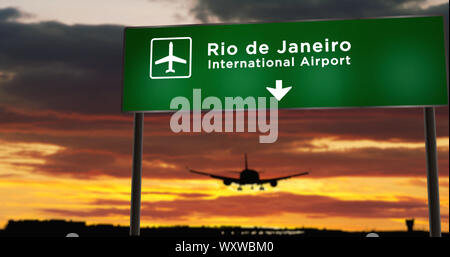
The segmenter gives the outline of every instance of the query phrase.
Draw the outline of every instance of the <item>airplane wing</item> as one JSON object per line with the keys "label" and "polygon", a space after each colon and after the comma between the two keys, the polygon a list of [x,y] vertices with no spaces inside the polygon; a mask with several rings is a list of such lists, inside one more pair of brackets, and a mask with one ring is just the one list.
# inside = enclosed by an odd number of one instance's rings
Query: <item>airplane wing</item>
{"label": "airplane wing", "polygon": [[268,179],[264,179],[260,180],[261,184],[275,182],[279,180],[288,179],[294,177],[300,176],[307,175],[310,173],[308,172],[304,172],[300,173],[294,174],[288,176],[273,178]]}
{"label": "airplane wing", "polygon": [[212,178],[218,179],[231,182],[238,183],[239,181],[239,179],[238,178],[234,178],[222,176],[217,175],[204,172],[194,170],[190,169],[188,170],[191,172],[197,174],[206,176],[210,176]]}
{"label": "airplane wing", "polygon": [[155,60],[155,64],[158,64],[167,62],[171,60],[171,57],[170,56],[166,56],[166,57],[160,59],[156,61]]}
{"label": "airplane wing", "polygon": [[172,60],[175,62],[186,64],[186,60],[183,59],[175,56],[172,56]]}

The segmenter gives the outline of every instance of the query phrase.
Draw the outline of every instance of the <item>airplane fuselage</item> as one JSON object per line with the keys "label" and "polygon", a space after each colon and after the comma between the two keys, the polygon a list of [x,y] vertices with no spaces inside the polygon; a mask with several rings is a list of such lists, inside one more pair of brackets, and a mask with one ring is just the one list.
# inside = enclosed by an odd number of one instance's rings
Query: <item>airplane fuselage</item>
{"label": "airplane fuselage", "polygon": [[259,179],[259,174],[257,171],[249,169],[244,169],[240,174],[240,184],[256,184],[259,182],[260,178]]}
{"label": "airplane fuselage", "polygon": [[167,73],[175,73],[175,71],[173,68],[173,62],[181,63],[185,64],[187,63],[185,59],[180,58],[173,55],[173,42],[170,42],[169,45],[169,55],[156,61],[155,64],[156,65],[163,63],[168,63],[168,69],[164,72]]}
{"label": "airplane fuselage", "polygon": [[[173,60],[169,60],[168,63],[168,70],[167,68],[166,73],[170,73],[168,72],[174,73],[175,71],[173,69]],[[174,43],[170,42],[169,47],[169,58],[173,58],[173,44]]]}

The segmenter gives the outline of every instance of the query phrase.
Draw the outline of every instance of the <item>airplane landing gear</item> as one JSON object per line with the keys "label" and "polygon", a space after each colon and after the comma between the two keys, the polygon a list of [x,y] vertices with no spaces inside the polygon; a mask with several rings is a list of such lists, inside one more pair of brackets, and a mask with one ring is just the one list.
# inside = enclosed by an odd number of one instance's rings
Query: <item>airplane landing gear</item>
{"label": "airplane landing gear", "polygon": [[260,191],[264,191],[265,190],[263,186],[262,185],[259,189]]}
{"label": "airplane landing gear", "polygon": [[240,185],[237,189],[238,191],[242,191],[242,187]]}

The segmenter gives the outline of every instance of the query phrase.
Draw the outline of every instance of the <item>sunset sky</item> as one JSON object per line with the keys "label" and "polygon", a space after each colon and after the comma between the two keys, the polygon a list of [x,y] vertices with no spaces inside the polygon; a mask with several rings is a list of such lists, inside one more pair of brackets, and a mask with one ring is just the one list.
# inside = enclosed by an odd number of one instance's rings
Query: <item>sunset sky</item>
{"label": "sunset sky", "polygon": [[[121,113],[121,80],[122,34],[124,25],[165,25],[216,22],[238,22],[322,18],[344,18],[421,14],[444,14],[448,25],[448,1],[404,0],[344,1],[319,0],[294,1],[190,0],[183,1],[141,0],[58,1],[46,0],[1,0],[0,5],[0,228],[10,219],[60,219],[129,225],[133,115]],[[258,133],[173,133],[169,126],[170,114],[145,114],[142,208],[141,224],[145,226],[166,225],[223,225],[330,228],[348,230],[405,230],[405,218],[416,218],[416,229],[428,230],[428,218],[423,113],[422,108],[376,109],[309,110],[279,110],[279,140],[273,144],[259,144]],[[310,175],[280,182],[276,188],[266,187],[264,193],[244,186],[244,191],[238,192],[235,185],[226,188],[222,182],[186,172],[186,166],[199,170],[230,176],[242,169],[244,152],[248,153],[250,168],[264,171],[261,176],[266,178],[310,170]],[[436,114],[442,224],[443,231],[449,231],[449,107],[437,107]]]}

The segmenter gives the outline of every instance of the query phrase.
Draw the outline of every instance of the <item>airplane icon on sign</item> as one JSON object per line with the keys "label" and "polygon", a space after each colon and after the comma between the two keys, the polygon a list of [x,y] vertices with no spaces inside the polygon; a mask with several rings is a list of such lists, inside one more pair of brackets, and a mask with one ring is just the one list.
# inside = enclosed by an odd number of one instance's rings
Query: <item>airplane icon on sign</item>
{"label": "airplane icon on sign", "polygon": [[168,69],[164,72],[167,73],[175,73],[175,71],[173,68],[173,62],[181,63],[185,64],[187,63],[186,60],[183,59],[173,55],[173,42],[170,42],[169,45],[169,55],[156,61],[155,64],[157,65],[163,63],[168,63]]}

